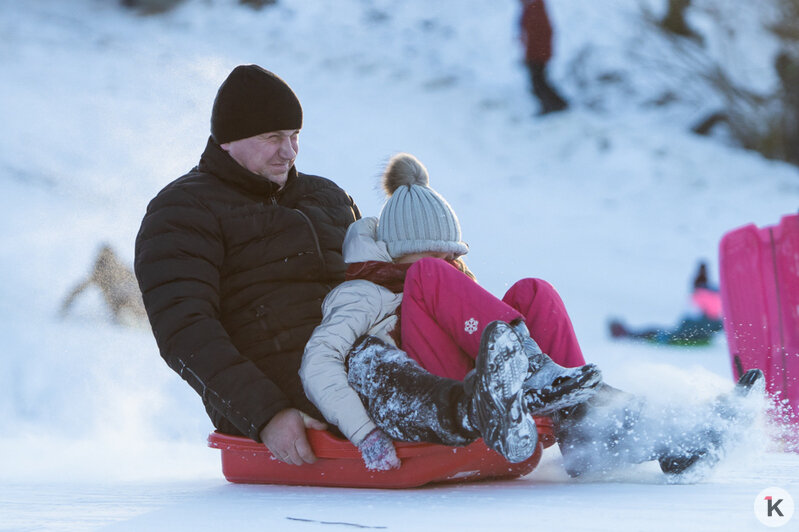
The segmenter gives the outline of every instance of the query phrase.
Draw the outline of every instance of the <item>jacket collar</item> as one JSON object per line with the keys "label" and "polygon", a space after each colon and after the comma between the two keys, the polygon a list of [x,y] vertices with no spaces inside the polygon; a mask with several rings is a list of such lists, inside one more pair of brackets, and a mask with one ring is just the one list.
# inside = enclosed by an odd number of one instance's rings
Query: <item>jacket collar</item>
{"label": "jacket collar", "polygon": [[[201,171],[210,173],[222,180],[246,191],[261,196],[277,196],[279,189],[278,185],[261,176],[249,171],[240,165],[210,137],[197,168]],[[284,189],[290,186],[297,176],[296,166],[292,166],[289,171],[288,178]]]}
{"label": "jacket collar", "polygon": [[388,251],[385,243],[376,239],[378,220],[376,217],[364,217],[354,222],[348,227],[342,247],[342,251],[345,263],[352,263],[372,261],[394,262]]}

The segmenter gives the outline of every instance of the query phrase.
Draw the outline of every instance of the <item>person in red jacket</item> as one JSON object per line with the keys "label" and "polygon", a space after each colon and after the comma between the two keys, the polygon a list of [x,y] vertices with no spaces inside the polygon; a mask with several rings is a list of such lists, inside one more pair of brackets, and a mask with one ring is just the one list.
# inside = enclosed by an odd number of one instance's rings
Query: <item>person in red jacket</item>
{"label": "person in red jacket", "polygon": [[568,107],[566,100],[552,87],[547,78],[546,67],[552,55],[552,29],[543,0],[522,0],[523,6],[520,20],[521,30],[521,39],[525,47],[525,60],[531,80],[532,91],[539,101],[542,114],[560,111]]}

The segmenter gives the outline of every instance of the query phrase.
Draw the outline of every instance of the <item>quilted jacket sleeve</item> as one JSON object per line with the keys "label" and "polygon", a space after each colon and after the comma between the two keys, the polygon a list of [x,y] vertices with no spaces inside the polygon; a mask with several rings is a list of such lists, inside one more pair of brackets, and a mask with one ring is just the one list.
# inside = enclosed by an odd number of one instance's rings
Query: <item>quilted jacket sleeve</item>
{"label": "quilted jacket sleeve", "polygon": [[136,241],[135,269],[145,305],[161,355],[170,367],[180,375],[202,397],[205,404],[218,412],[244,434],[257,441],[261,430],[275,413],[291,406],[289,399],[257,366],[240,354],[231,341],[219,318],[220,269],[224,256],[224,243],[216,217],[198,200],[178,187],[160,194],[149,205]]}
{"label": "quilted jacket sleeve", "polygon": [[365,334],[373,334],[386,339],[387,333],[396,323],[394,312],[401,301],[402,296],[368,281],[356,280],[343,283],[329,294],[323,304],[323,321],[315,330],[305,348],[300,373],[306,394],[330,423],[337,425],[342,432],[353,444],[358,445],[376,427],[356,392],[348,384],[345,363],[346,355],[358,338]]}

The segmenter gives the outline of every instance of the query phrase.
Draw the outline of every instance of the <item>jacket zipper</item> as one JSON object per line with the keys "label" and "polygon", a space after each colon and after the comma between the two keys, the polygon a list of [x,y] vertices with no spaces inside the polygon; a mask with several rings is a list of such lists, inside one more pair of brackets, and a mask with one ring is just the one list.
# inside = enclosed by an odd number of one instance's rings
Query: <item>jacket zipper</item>
{"label": "jacket zipper", "polygon": [[297,212],[303,217],[309,227],[311,231],[318,256],[324,273],[327,274],[326,262],[323,256],[319,240],[317,233],[309,217],[304,213],[298,209],[293,209]]}
{"label": "jacket zipper", "polygon": [[[316,251],[320,261],[322,269],[324,274],[327,275],[327,271],[326,262],[322,253],[321,247],[317,233],[309,217],[304,213],[298,209],[293,209],[301,215],[307,224],[311,231]],[[265,331],[269,330],[263,318],[266,313],[265,305],[259,305],[255,310],[256,317],[259,318],[259,322]],[[277,200],[275,196],[272,196],[271,200],[274,205],[277,205]],[[328,285],[329,289],[334,288]]]}

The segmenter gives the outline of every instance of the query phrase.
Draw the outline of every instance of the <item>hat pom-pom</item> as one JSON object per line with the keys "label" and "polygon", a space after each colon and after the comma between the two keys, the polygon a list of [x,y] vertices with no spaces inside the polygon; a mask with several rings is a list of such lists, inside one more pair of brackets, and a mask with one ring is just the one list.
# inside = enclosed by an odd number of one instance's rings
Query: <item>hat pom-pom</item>
{"label": "hat pom-pom", "polygon": [[393,156],[390,160],[383,175],[382,180],[383,188],[387,196],[391,196],[400,187],[404,185],[410,185],[429,186],[429,180],[428,172],[424,166],[417,158],[410,154],[404,153],[400,153]]}

